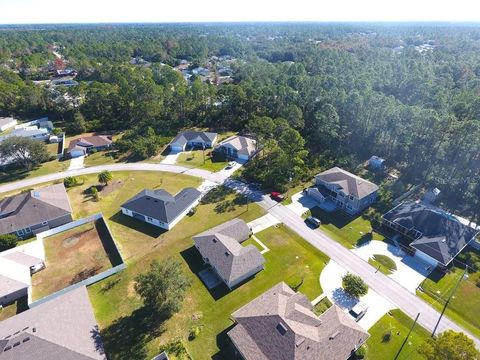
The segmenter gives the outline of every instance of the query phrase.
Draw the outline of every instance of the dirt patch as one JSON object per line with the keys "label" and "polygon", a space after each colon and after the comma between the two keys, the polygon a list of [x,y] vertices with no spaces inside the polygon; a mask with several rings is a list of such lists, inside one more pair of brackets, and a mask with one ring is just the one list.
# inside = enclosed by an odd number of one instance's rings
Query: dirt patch
{"label": "dirt patch", "polygon": [[80,238],[77,236],[72,236],[74,237],[70,237],[64,240],[63,241],[62,245],[64,246],[62,247],[68,248],[74,246],[79,242]]}
{"label": "dirt patch", "polygon": [[128,285],[127,290],[127,297],[130,298],[135,298],[139,297],[135,289],[135,281],[131,281]]}
{"label": "dirt patch", "polygon": [[107,195],[121,188],[123,184],[124,183],[120,180],[118,180],[110,183],[106,186],[104,186],[101,190],[101,194],[103,195]]}

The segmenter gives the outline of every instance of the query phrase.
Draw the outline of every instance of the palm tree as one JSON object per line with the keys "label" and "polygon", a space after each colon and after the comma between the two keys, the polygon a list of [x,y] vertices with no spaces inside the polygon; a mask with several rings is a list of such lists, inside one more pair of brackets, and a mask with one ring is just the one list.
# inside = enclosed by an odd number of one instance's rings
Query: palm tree
{"label": "palm tree", "polygon": [[104,170],[98,174],[98,180],[99,182],[108,186],[108,182],[112,180],[112,175],[109,170]]}

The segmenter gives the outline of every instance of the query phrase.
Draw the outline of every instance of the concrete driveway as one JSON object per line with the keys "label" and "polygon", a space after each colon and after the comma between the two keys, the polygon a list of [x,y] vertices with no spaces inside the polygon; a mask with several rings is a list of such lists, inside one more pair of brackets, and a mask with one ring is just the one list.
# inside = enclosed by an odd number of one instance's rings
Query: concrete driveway
{"label": "concrete driveway", "polygon": [[414,257],[407,254],[394,245],[385,242],[372,240],[364,245],[352,250],[354,252],[363,259],[368,262],[369,258],[373,257],[374,254],[386,255],[394,261],[398,269],[389,275],[391,278],[414,294],[416,293],[416,289],[429,274],[432,269],[429,265],[420,261]]}
{"label": "concrete driveway", "polygon": [[78,156],[80,157],[73,158],[70,160],[70,164],[68,170],[75,170],[84,168],[84,160],[85,156]]}
{"label": "concrete driveway", "polygon": [[280,221],[272,215],[271,214],[267,214],[246,224],[252,229],[252,231],[254,234],[266,229],[272,226],[276,225],[280,223]]}
{"label": "concrete driveway", "polygon": [[218,171],[217,173],[223,175],[227,177],[229,177],[234,174],[233,173],[239,169],[244,165],[246,161],[237,159],[236,161],[236,165],[229,169],[223,168],[223,169]]}
{"label": "concrete driveway", "polygon": [[164,164],[168,164],[172,165],[176,163],[178,156],[183,152],[179,151],[171,151],[160,163]]}
{"label": "concrete driveway", "polygon": [[[343,309],[347,313],[359,300],[351,297],[345,293],[342,287],[342,278],[348,271],[335,262],[331,260],[323,270],[320,276],[320,283],[322,288],[328,299]],[[360,298],[360,301],[368,305],[369,307],[364,317],[358,322],[366,331],[372,326],[391,309],[395,308],[395,305],[390,302],[371,289],[369,289],[368,294]]]}
{"label": "concrete driveway", "polygon": [[313,198],[302,192],[300,192],[291,196],[291,199],[292,203],[286,206],[288,208],[298,215],[300,216],[304,214],[305,212],[318,205],[317,201],[313,199]]}

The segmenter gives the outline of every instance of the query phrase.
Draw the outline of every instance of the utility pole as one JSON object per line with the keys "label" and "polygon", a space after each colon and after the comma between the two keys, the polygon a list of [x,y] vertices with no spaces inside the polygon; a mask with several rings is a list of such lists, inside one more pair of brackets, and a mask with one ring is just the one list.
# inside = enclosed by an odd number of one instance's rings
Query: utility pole
{"label": "utility pole", "polygon": [[442,311],[433,331],[431,335],[431,337],[434,337],[437,329],[442,318],[451,299],[452,298],[461,282],[464,278],[466,274],[468,269],[468,265],[466,265],[464,272],[463,271],[462,275],[458,280],[455,286],[447,300]]}
{"label": "utility pole", "polygon": [[202,150],[203,156],[203,164],[205,164],[205,144],[202,144],[202,148],[203,152]]}
{"label": "utility pole", "polygon": [[413,330],[416,325],[417,322],[420,315],[420,313],[417,313],[417,315],[406,337],[401,346],[394,359],[394,360],[398,360],[397,359],[401,352],[403,348],[410,336]]}

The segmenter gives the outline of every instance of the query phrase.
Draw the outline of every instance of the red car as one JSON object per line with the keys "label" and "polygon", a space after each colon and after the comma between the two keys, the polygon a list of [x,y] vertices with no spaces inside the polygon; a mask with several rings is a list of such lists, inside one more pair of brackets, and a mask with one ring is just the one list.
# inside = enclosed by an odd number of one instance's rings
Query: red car
{"label": "red car", "polygon": [[286,197],[279,192],[270,192],[272,193],[270,195],[272,199],[278,202],[280,202],[284,200],[285,198]]}

